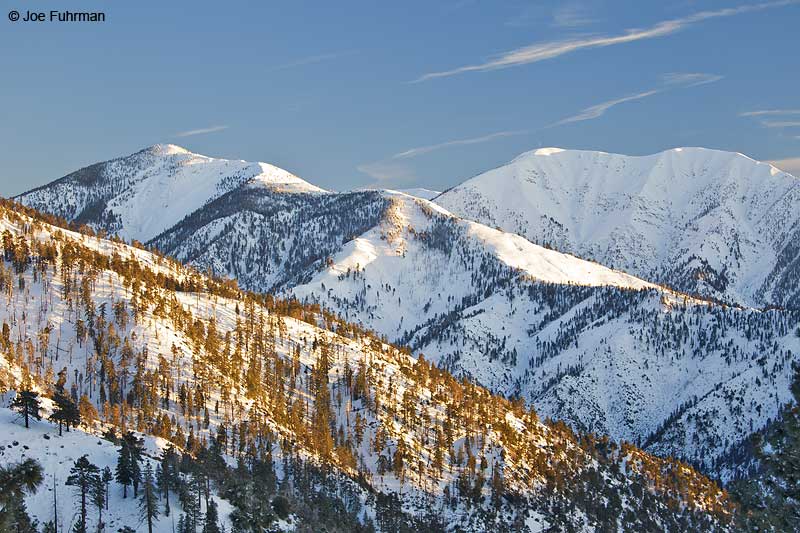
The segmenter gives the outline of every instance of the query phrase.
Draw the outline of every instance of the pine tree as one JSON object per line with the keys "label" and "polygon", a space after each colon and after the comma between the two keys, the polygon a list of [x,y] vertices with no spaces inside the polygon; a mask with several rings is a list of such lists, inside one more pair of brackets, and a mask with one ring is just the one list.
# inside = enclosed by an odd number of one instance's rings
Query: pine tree
{"label": "pine tree", "polygon": [[153,533],[153,522],[158,519],[159,514],[157,502],[158,497],[156,484],[152,467],[148,461],[145,466],[142,481],[142,489],[139,506],[141,520],[147,522],[149,533]]}
{"label": "pine tree", "polygon": [[68,432],[71,424],[75,428],[80,422],[80,413],[77,404],[62,390],[56,390],[53,396],[54,405],[52,413],[49,418],[53,422],[58,424],[60,437],[62,434],[62,425],[66,426]]}
{"label": "pine tree", "polygon": [[80,519],[74,529],[74,533],[87,533],[86,521],[87,513],[87,496],[91,496],[91,491],[99,482],[99,469],[87,459],[87,455],[84,455],[76,461],[71,470],[65,484],[69,486],[74,486],[80,497],[81,502],[80,511]]}
{"label": "pine tree", "polygon": [[92,480],[90,492],[92,502],[97,507],[98,513],[98,531],[102,531],[104,525],[103,520],[103,509],[106,503],[107,482],[105,477],[106,471],[110,472],[107,467]]}
{"label": "pine tree", "polygon": [[133,483],[133,467],[130,455],[125,445],[124,445],[119,449],[119,453],[115,473],[116,481],[123,486],[123,498],[127,498],[127,487]]}
{"label": "pine tree", "polygon": [[128,432],[122,437],[116,469],[116,478],[119,483],[123,485],[123,498],[127,498],[127,486],[132,485],[134,489],[134,497],[138,497],[138,488],[141,477],[140,463],[142,459],[143,450],[143,441],[139,439],[132,433]]}
{"label": "pine tree", "polygon": [[501,505],[503,496],[505,489],[505,485],[502,473],[501,467],[499,464],[495,464],[492,471],[491,490],[491,497],[492,503],[495,509],[499,509]]}
{"label": "pine tree", "polygon": [[217,506],[213,499],[211,499],[208,504],[206,512],[205,521],[202,533],[221,533],[221,530],[218,524],[218,515]]}
{"label": "pine tree", "polygon": [[0,465],[0,531],[27,531],[30,521],[25,510],[24,495],[35,493],[43,480],[42,466],[34,459],[27,459],[20,463],[6,466]]}
{"label": "pine tree", "polygon": [[82,421],[84,426],[92,428],[98,417],[97,410],[87,396],[85,394],[81,396],[78,404],[79,420]]}
{"label": "pine tree", "polygon": [[105,490],[105,509],[108,510],[109,506],[109,485],[113,478],[112,472],[107,465],[102,472],[102,480],[104,484]]}
{"label": "pine tree", "polygon": [[37,420],[41,420],[40,408],[41,409],[38,393],[28,390],[24,390],[18,392],[13,401],[11,402],[10,407],[20,413],[20,414],[24,419],[26,428],[29,428],[29,418],[34,418]]}

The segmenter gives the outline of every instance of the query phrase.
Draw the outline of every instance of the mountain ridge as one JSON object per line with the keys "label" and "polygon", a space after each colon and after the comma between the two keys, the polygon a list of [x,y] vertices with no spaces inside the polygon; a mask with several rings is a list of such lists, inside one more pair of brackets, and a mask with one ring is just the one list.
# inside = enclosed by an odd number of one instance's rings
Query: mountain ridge
{"label": "mountain ridge", "polygon": [[[608,264],[598,258],[582,259],[543,238],[538,243],[520,234],[483,224],[438,202],[453,192],[451,188],[431,202],[400,192],[367,190],[345,193],[291,192],[273,188],[240,186],[218,194],[146,244],[206,272],[236,278],[243,287],[298,298],[332,312],[407,347],[455,375],[469,378],[508,397],[523,397],[544,415],[566,421],[573,427],[610,435],[613,439],[640,442],[660,454],[682,457],[724,481],[740,476],[753,464],[746,452],[748,436],[765,426],[791,398],[791,363],[800,352],[794,333],[798,320],[796,311],[763,311],[725,296],[725,291],[700,291],[691,283],[700,280],[711,289],[726,272],[707,267],[697,257],[689,271],[669,267],[670,276],[648,277]],[[618,182],[613,206],[640,206],[645,214],[660,213],[651,203],[631,202]],[[563,157],[564,150],[541,149],[528,157],[549,159]],[[564,206],[583,205],[575,198],[594,198],[579,189]],[[640,242],[635,233],[617,241],[622,244]],[[584,161],[578,161],[575,180],[583,179]],[[714,244],[737,241],[725,232]],[[626,158],[611,169],[631,167]],[[713,183],[716,173],[697,174]],[[103,218],[95,218],[93,224],[103,228]],[[736,462],[723,464],[726,457],[737,457]],[[793,229],[776,229],[791,237]],[[644,170],[635,177],[647,182]]]}
{"label": "mountain ridge", "polygon": [[[687,527],[729,531],[734,510],[725,491],[681,462],[654,457],[628,444],[618,445],[595,435],[578,436],[563,424],[540,421],[534,412],[451,375],[318,308],[239,290],[233,281],[208,278],[189,268],[137,248],[56,227],[34,213],[4,202],[0,207],[3,253],[0,257],[1,319],[5,325],[0,340],[0,389],[47,391],[59,386],[96,407],[100,420],[85,420],[86,427],[136,429],[158,437],[155,454],[171,445],[184,454],[179,479],[183,487],[211,487],[232,504],[218,508],[234,523],[276,524],[275,516],[252,503],[281,494],[292,495],[300,526],[313,527],[323,510],[314,508],[340,499],[340,518],[359,522],[367,531],[428,530],[546,530],[551,527],[599,530],[607,526],[678,531]],[[48,468],[65,459],[52,456],[59,442],[91,442],[77,429],[62,441],[51,435],[30,449],[46,455]],[[49,498],[29,497],[35,517],[49,518]],[[184,498],[176,487],[182,510],[190,517],[187,501],[201,505],[203,489]],[[109,464],[114,451],[103,442],[91,458]],[[36,357],[25,354],[25,340],[36,337]],[[21,455],[14,442],[0,453],[16,459]],[[47,423],[35,423],[32,434],[48,434]],[[132,516],[116,510],[110,514],[118,524]],[[600,490],[609,501],[598,506],[596,492]],[[266,486],[271,488],[258,489],[246,484],[259,480]],[[329,494],[323,503],[313,494],[316,490]],[[2,411],[0,426],[8,423],[9,413]],[[161,521],[157,531],[168,531],[168,522]],[[238,465],[228,470],[225,457]]]}
{"label": "mountain ridge", "polygon": [[210,201],[228,192],[243,187],[260,187],[287,192],[321,193],[325,191],[280,168],[269,164],[214,158],[194,153],[177,145],[157,145],[143,149],[131,155],[87,166],[52,182],[15,197],[24,204],[72,220],[87,223],[95,229],[142,242],[152,239]]}
{"label": "mountain ridge", "polygon": [[550,149],[528,151],[504,165],[474,177],[440,194],[435,200],[456,215],[525,236],[531,240],[683,291],[750,306],[797,305],[798,294],[794,281],[800,273],[800,260],[795,250],[800,239],[800,180],[766,163],[761,163],[741,154],[700,148],[678,148],[646,156],[627,156],[594,151]]}

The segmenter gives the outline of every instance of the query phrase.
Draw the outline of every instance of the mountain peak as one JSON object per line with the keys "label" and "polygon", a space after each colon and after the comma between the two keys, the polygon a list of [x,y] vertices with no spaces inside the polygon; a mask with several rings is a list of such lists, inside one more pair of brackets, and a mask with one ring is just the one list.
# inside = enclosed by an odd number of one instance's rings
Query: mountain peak
{"label": "mountain peak", "polygon": [[548,156],[553,154],[563,152],[567,150],[561,148],[555,147],[546,147],[544,148],[540,148],[533,151],[534,155]]}
{"label": "mountain peak", "polygon": [[178,145],[166,143],[167,144],[159,143],[148,147],[142,150],[141,152],[145,152],[152,153],[158,155],[192,154],[192,152]]}
{"label": "mountain peak", "polygon": [[101,163],[77,171],[51,183],[18,196],[18,200],[31,207],[50,212],[70,220],[78,220],[122,237],[145,242],[155,237],[204,205],[240,187],[263,187],[279,193],[317,193],[325,191],[284,170],[271,164],[216,158],[194,153],[180,146],[172,144],[156,144],[130,155]]}
{"label": "mountain peak", "polygon": [[775,305],[795,306],[800,299],[789,264],[796,259],[792,254],[800,235],[794,224],[800,224],[800,185],[795,177],[740,153],[697,147],[677,147],[654,154],[635,156],[583,150],[538,149],[524,153],[509,163],[466,181],[438,197],[435,201],[457,215],[524,236],[532,242],[542,244],[693,293],[750,306]]}

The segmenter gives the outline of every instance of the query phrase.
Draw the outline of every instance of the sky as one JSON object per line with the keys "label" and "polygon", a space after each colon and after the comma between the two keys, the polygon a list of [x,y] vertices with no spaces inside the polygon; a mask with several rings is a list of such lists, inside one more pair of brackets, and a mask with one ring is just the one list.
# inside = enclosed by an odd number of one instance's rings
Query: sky
{"label": "sky", "polygon": [[[204,155],[273,163],[329,190],[369,187],[445,189],[535,148],[551,146],[644,155],[679,146],[699,146],[740,152],[800,174],[800,0],[728,1],[700,0],[565,0],[491,0],[290,2],[196,1],[188,2],[61,0],[0,0],[0,195],[11,196],[53,180],[89,164],[129,154],[156,143],[174,143]],[[105,11],[106,23],[11,23],[6,15],[11,9]]]}

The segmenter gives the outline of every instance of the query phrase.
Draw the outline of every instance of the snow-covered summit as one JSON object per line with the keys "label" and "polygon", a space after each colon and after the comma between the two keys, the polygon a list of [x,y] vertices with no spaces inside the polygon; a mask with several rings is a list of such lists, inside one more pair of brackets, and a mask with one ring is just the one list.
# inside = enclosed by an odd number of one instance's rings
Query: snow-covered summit
{"label": "snow-covered summit", "polygon": [[187,149],[183,147],[173,144],[156,144],[142,150],[144,152],[149,152],[158,155],[190,154],[191,152]]}
{"label": "snow-covered summit", "polygon": [[119,235],[125,238],[146,241],[158,235],[207,203],[238,188],[251,186],[262,187],[281,192],[319,193],[323,190],[280,168],[269,164],[215,158],[193,153],[179,146],[168,144],[157,144],[125,157],[89,166],[72,173],[54,182],[21,195],[17,199],[27,205]]}
{"label": "snow-covered summit", "polygon": [[530,241],[542,244],[687,291],[749,305],[800,305],[797,282],[800,265],[797,249],[800,238],[800,180],[768,164],[737,153],[701,148],[677,148],[646,156],[630,156],[593,151],[542,148],[521,154],[509,163],[473,178],[439,195],[435,201],[460,216],[525,236]]}

